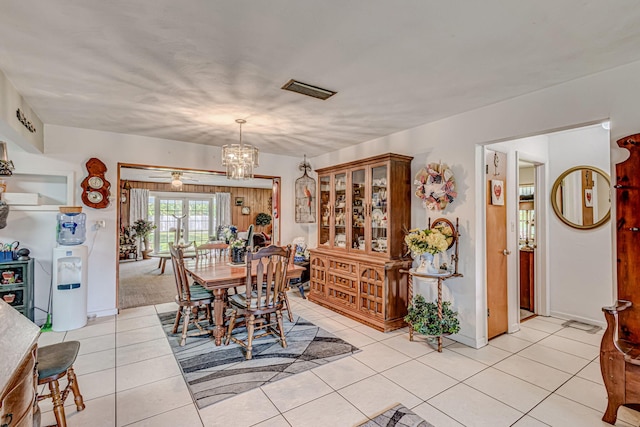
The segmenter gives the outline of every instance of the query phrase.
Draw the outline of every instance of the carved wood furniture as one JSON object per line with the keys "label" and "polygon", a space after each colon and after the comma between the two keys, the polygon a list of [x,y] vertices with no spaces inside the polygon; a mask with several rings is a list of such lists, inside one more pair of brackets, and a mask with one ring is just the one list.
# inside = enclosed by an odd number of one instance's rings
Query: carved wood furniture
{"label": "carved wood furniture", "polygon": [[[246,256],[246,268],[245,293],[230,295],[229,300],[232,311],[230,317],[227,336],[225,344],[229,344],[230,339],[246,348],[246,360],[252,359],[252,344],[254,339],[273,334],[279,338],[283,348],[287,347],[283,326],[282,313],[285,303],[285,290],[288,286],[287,270],[291,260],[291,247],[287,245],[286,250],[278,246],[272,245],[265,248],[261,248],[256,252],[248,252]],[[232,336],[233,330],[239,326],[246,326],[247,336],[247,342]],[[242,322],[235,323],[239,314],[244,317]],[[258,335],[253,334],[258,330],[264,330],[264,332]]]}
{"label": "carved wood furniture", "polygon": [[400,270],[409,268],[411,261],[406,257],[405,232],[410,227],[411,183],[411,157],[395,154],[386,154],[318,170],[318,211],[321,216],[318,228],[318,248],[311,250],[309,300],[382,331],[389,331],[403,326],[408,304],[408,278]]}
{"label": "carved wood furniture", "polygon": [[0,347],[2,355],[2,361],[0,365],[0,425],[5,425],[13,427],[32,427],[34,423],[34,409],[37,414],[36,421],[40,415],[37,410],[36,393],[37,377],[36,364],[37,340],[41,329],[3,301],[0,301]]}
{"label": "carved wood furniture", "polygon": [[[201,262],[191,261],[185,265],[186,272],[198,283],[213,293],[214,297],[213,310],[214,310],[215,324],[213,331],[216,345],[221,345],[222,339],[226,333],[226,329],[224,326],[224,317],[226,305],[227,294],[227,290],[234,287],[243,286],[246,280],[246,268],[233,266],[226,262]],[[287,279],[294,279],[300,277],[305,268],[290,263],[288,264]],[[256,275],[254,266],[252,268],[252,274]]]}
{"label": "carved wood furniture", "polygon": [[[58,427],[66,427],[67,425],[64,404],[70,390],[73,394],[77,411],[81,411],[85,409],[83,398],[80,392],[73,366],[77,356],[80,346],[80,342],[76,341],[69,341],[51,345],[40,347],[38,351],[37,367],[38,375],[38,385],[47,384],[49,389],[50,393],[37,396],[39,401],[49,398],[53,399],[53,410],[56,421]],[[67,384],[63,391],[60,390],[59,379],[67,376]]]}
{"label": "carved wood furniture", "polygon": [[640,241],[640,178],[638,174],[640,167],[640,133],[617,140],[618,145],[629,150],[631,156],[625,161],[616,165],[615,199],[616,203],[616,221],[617,293],[618,301],[613,306],[602,308],[608,325],[601,342],[600,359],[601,370],[608,396],[608,405],[602,420],[615,425],[618,410],[621,405],[633,406],[640,405]]}
{"label": "carved wood furniture", "polygon": [[212,332],[203,328],[200,324],[200,314],[203,310],[207,320],[212,323],[211,305],[213,301],[213,294],[200,285],[196,283],[189,285],[188,277],[184,265],[183,249],[170,244],[170,250],[177,291],[175,301],[179,306],[173,328],[172,333],[176,334],[182,317],[183,319],[183,325],[180,346],[185,346],[189,325],[194,324],[199,332],[190,336],[198,336],[208,334],[212,334]]}

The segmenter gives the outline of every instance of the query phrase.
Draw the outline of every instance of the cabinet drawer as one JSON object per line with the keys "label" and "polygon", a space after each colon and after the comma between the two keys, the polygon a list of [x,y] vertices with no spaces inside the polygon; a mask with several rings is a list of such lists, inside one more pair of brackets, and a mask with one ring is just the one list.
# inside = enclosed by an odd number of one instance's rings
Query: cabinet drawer
{"label": "cabinet drawer", "polygon": [[353,292],[357,292],[357,282],[355,278],[349,278],[338,275],[331,273],[328,274],[329,281],[329,285],[330,285],[336,288],[339,288]]}
{"label": "cabinet drawer", "polygon": [[350,292],[344,288],[334,286],[328,283],[327,288],[327,299],[332,302],[335,303],[350,307],[352,309],[356,309],[357,305],[357,297],[355,292]]}
{"label": "cabinet drawer", "polygon": [[0,421],[5,422],[8,420],[7,415],[11,414],[12,425],[27,425],[27,423],[20,424],[26,417],[29,421],[30,413],[33,409],[35,396],[34,377],[33,373],[35,361],[32,357],[22,371],[22,375],[19,379],[18,383],[13,385],[11,390],[5,396],[1,403],[0,410]]}
{"label": "cabinet drawer", "polygon": [[343,260],[339,260],[329,259],[329,270],[333,272],[355,277],[357,276],[357,263]]}

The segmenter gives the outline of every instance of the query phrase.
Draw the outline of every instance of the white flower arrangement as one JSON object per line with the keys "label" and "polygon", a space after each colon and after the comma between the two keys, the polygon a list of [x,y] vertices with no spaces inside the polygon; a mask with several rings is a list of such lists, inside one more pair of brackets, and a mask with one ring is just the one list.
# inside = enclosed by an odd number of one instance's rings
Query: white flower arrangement
{"label": "white flower arrangement", "polygon": [[440,229],[436,228],[437,229],[411,229],[405,239],[406,243],[410,252],[418,255],[426,253],[436,254],[447,250],[449,246],[448,237]]}

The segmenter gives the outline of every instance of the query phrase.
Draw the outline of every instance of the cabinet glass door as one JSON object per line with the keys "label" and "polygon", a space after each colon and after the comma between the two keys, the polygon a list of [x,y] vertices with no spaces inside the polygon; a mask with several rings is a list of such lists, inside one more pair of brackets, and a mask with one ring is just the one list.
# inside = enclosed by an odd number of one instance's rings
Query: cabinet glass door
{"label": "cabinet glass door", "polygon": [[318,245],[330,246],[331,222],[331,181],[330,176],[319,176],[319,211],[321,215],[319,231],[319,238]]}
{"label": "cabinet glass door", "polygon": [[355,251],[366,251],[366,237],[365,233],[366,219],[366,189],[365,184],[366,174],[364,169],[360,169],[351,172],[351,193],[350,197],[351,205],[351,221],[350,248]]}
{"label": "cabinet glass door", "polygon": [[381,165],[372,167],[370,180],[371,192],[371,251],[379,253],[387,253],[388,249],[388,210],[387,205],[388,187],[388,170],[387,165]]}
{"label": "cabinet glass door", "polygon": [[347,182],[346,180],[347,176],[345,172],[334,176],[335,199],[334,206],[334,239],[333,246],[337,248],[347,248],[346,230],[347,231],[346,225],[347,223]]}

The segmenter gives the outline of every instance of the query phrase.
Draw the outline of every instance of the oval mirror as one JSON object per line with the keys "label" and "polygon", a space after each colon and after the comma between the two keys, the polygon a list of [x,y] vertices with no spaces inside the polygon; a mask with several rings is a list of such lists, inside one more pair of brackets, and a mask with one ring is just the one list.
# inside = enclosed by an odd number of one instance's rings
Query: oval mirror
{"label": "oval mirror", "polygon": [[608,221],[610,217],[610,209],[611,205],[609,176],[603,171],[597,168],[589,166],[577,166],[566,171],[557,178],[552,188],[551,195],[551,202],[554,211],[561,221],[572,227],[580,229],[590,229],[598,227]]}

